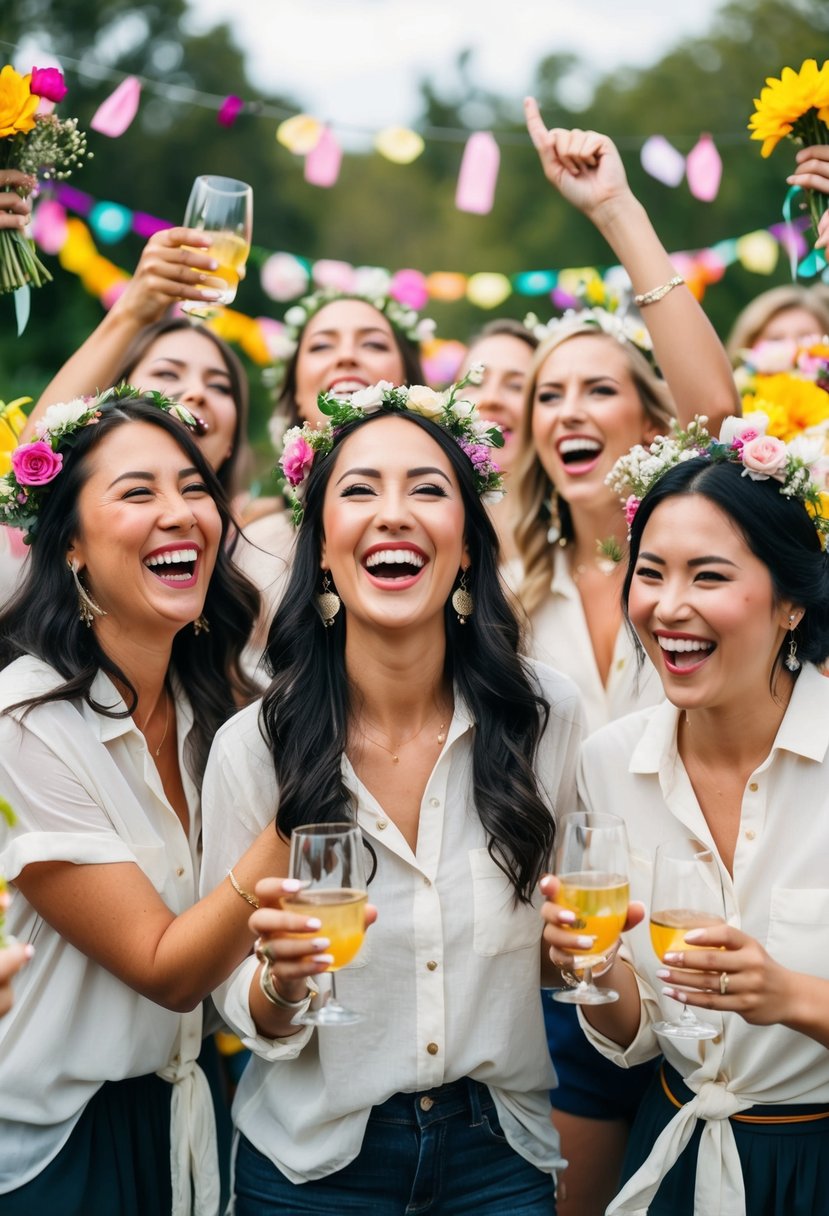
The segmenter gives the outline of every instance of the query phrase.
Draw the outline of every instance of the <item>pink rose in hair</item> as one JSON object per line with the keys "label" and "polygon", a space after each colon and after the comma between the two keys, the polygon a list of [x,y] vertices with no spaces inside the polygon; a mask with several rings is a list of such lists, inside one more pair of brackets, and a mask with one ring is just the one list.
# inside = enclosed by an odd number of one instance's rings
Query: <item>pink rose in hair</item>
{"label": "pink rose in hair", "polygon": [[56,103],[62,101],[68,91],[61,71],[55,67],[39,68],[34,67],[31,73],[30,90],[32,94]]}
{"label": "pink rose in hair", "polygon": [[295,487],[302,483],[310,470],[314,459],[314,450],[303,436],[299,436],[285,448],[280,462],[284,473],[290,484]]}
{"label": "pink rose in hair", "polygon": [[20,446],[11,453],[12,468],[19,484],[25,486],[43,486],[52,481],[60,471],[63,463],[63,456],[53,451],[49,443],[40,440]]}
{"label": "pink rose in hair", "polygon": [[636,514],[640,505],[640,499],[633,495],[627,498],[623,508],[628,528],[632,526]]}
{"label": "pink rose in hair", "polygon": [[788,454],[786,445],[779,439],[763,435],[742,444],[741,460],[745,467],[743,475],[748,475],[757,480],[766,479],[777,475],[785,469]]}

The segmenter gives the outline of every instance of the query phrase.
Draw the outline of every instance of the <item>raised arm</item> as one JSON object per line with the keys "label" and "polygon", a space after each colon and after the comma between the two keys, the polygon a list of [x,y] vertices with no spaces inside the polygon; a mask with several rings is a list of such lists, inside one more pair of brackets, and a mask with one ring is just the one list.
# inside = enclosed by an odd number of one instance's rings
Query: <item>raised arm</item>
{"label": "raised arm", "polygon": [[133,340],[148,326],[162,319],[171,305],[182,300],[215,301],[225,283],[211,277],[210,271],[217,269],[217,261],[200,251],[210,244],[202,231],[178,227],[163,230],[150,238],[143,251],[134,275],[119,298],[94,331],[62,367],[45,389],[31,414],[22,437],[24,442],[34,437],[34,425],[49,405],[74,399],[110,387]]}
{"label": "raised arm", "polygon": [[[584,214],[601,233],[628,274],[635,295],[647,295],[670,283],[678,275],[646,212],[630,189],[620,157],[611,139],[594,131],[546,129],[534,98],[525,99],[526,124],[546,176],[564,198]],[[709,416],[711,433],[717,434],[723,417],[740,412],[740,402],[728,358],[712,325],[688,288],[681,283],[653,302],[642,304],[642,315],[652,338],[656,359],[669,386],[682,424],[687,424],[697,413]]]}

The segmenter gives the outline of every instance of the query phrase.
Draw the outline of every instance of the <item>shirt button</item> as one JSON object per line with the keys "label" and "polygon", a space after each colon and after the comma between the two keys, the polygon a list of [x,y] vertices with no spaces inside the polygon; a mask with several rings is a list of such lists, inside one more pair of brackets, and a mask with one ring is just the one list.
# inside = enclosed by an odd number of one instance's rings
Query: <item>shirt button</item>
{"label": "shirt button", "polygon": [[384,830],[388,825],[388,821],[382,819],[377,821],[376,826],[378,830]]}
{"label": "shirt button", "polygon": [[184,867],[179,866],[176,870],[176,874],[179,878],[183,876],[185,872]]}
{"label": "shirt button", "polygon": [[759,788],[758,782],[751,782],[748,789],[752,792],[757,792]]}
{"label": "shirt button", "polygon": [[433,960],[429,960],[426,965],[427,969],[432,972],[436,970],[438,966],[437,962]]}
{"label": "shirt button", "polygon": [[745,833],[746,840],[753,841],[755,838],[756,833],[752,830],[747,830]]}
{"label": "shirt button", "polygon": [[439,1047],[435,1042],[430,1042],[427,1046],[426,1050],[429,1054],[433,1056],[439,1053]]}
{"label": "shirt button", "polygon": [[434,797],[429,799],[429,805],[434,808],[438,808],[440,805],[440,800]]}
{"label": "shirt button", "polygon": [[422,1096],[419,1101],[420,1109],[427,1112],[433,1108],[434,1100],[427,1096]]}
{"label": "shirt button", "polygon": [[618,661],[617,659],[616,668],[619,672],[624,668],[625,664],[625,659],[621,657]]}

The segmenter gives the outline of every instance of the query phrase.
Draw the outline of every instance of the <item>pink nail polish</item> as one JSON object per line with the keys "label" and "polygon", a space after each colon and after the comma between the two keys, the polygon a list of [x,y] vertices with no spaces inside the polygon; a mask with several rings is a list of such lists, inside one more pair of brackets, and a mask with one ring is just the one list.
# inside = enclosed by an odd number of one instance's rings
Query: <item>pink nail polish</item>
{"label": "pink nail polish", "polygon": [[287,878],[283,880],[282,886],[285,891],[294,893],[299,891],[303,885],[301,881],[297,879]]}

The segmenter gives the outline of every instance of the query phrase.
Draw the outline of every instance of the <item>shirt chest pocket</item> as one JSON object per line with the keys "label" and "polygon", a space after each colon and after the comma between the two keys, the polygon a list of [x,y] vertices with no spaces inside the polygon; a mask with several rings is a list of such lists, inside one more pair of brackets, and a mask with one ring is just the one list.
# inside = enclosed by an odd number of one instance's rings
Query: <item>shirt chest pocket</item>
{"label": "shirt chest pocket", "polygon": [[514,887],[506,875],[494,862],[485,847],[468,852],[472,878],[474,922],[473,937],[473,949],[476,954],[487,956],[539,946],[542,928],[540,913],[536,907],[521,903],[516,905]]}
{"label": "shirt chest pocket", "polygon": [[829,979],[829,889],[775,888],[771,892],[767,950],[774,960],[789,969]]}

